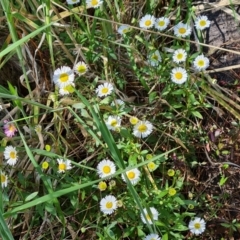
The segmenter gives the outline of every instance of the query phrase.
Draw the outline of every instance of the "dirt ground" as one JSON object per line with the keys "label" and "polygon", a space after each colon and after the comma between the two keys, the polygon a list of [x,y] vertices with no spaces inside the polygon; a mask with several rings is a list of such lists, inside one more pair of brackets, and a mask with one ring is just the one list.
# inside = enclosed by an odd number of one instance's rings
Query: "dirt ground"
{"label": "dirt ground", "polygon": [[[240,50],[240,1],[234,1],[239,4],[235,4],[231,6],[224,4],[229,4],[229,1],[224,0],[220,1],[209,1],[210,5],[205,5],[205,9],[203,14],[206,14],[211,22],[210,28],[206,32],[205,43],[215,46],[231,50],[234,52],[225,52],[221,50],[211,49],[206,50],[211,59],[211,68],[216,69],[225,67],[234,66],[240,64],[240,55],[233,53]],[[240,70],[240,66],[235,66],[237,68],[226,71],[222,71],[218,73],[215,73],[215,77],[219,82],[223,81],[223,84],[228,82],[232,83],[237,79],[239,79]]]}
{"label": "dirt ground", "polygon": [[[205,213],[206,219],[213,219],[206,224],[209,231],[209,238],[204,237],[200,239],[240,239],[240,227],[236,227],[234,232],[231,227],[225,228],[220,224],[228,224],[235,220],[240,223],[240,185],[239,181],[240,177],[240,143],[239,139],[240,133],[240,128],[232,126],[231,122],[237,121],[234,117],[224,113],[222,117],[209,113],[207,123],[205,127],[209,134],[209,151],[206,155],[206,151],[202,149],[199,152],[199,159],[203,162],[208,162],[208,164],[199,167],[193,173],[195,184],[195,189],[199,194],[199,200],[201,195],[205,196],[205,204],[216,211]],[[202,15],[207,15],[211,22],[211,26],[206,32],[205,39],[205,43],[227,49],[233,52],[229,52],[208,48],[205,49],[205,54],[211,59],[210,70],[218,69],[210,73],[211,77],[216,79],[219,85],[231,91],[239,97],[240,83],[240,55],[236,54],[236,51],[240,52],[240,0],[234,2],[237,4],[231,6],[223,5],[230,2],[225,0],[217,1],[208,0],[209,4],[203,4],[203,1],[198,2],[198,7],[202,9]],[[230,165],[226,170],[221,164],[218,164],[222,162],[230,162],[239,166]],[[229,177],[223,186],[219,186],[219,182],[222,176]],[[229,66],[229,70],[220,70]],[[211,127],[214,125],[216,126],[215,130]],[[204,208],[200,210],[204,212]]]}

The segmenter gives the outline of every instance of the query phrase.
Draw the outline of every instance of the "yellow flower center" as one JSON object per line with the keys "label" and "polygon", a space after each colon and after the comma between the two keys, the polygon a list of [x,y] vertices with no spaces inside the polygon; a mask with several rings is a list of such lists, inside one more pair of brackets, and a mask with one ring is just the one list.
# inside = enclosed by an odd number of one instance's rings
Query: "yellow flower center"
{"label": "yellow flower center", "polygon": [[112,127],[116,127],[117,125],[117,120],[115,119],[113,119],[110,124]]}
{"label": "yellow flower center", "polygon": [[10,151],[10,155],[9,153],[11,159],[15,159],[16,158],[16,154],[13,150],[11,153]]}
{"label": "yellow flower center", "polygon": [[163,25],[164,27],[165,22],[163,21],[159,21],[158,25],[162,27]]}
{"label": "yellow flower center", "polygon": [[129,172],[127,175],[130,180],[131,178],[131,180],[135,178],[135,173],[133,172]]}
{"label": "yellow flower center", "polygon": [[103,86],[102,91],[103,94],[107,94],[109,91],[110,90],[106,87],[104,87]]}
{"label": "yellow flower center", "polygon": [[14,125],[10,124],[9,126],[9,130],[10,132],[14,132],[16,129]]}
{"label": "yellow flower center", "polygon": [[146,215],[147,220],[151,220],[151,218],[149,214]]}
{"label": "yellow flower center", "polygon": [[195,223],[194,226],[195,229],[200,229],[201,226],[200,223]]}
{"label": "yellow flower center", "polygon": [[199,23],[201,27],[207,26],[206,25],[206,21],[204,20],[200,20],[200,22]]}
{"label": "yellow flower center", "polygon": [[45,169],[47,169],[49,165],[49,163],[45,161],[42,163],[42,168]]}
{"label": "yellow flower center", "polygon": [[203,60],[199,60],[198,63],[199,66],[202,67],[205,65]]}
{"label": "yellow flower center", "polygon": [[181,80],[183,76],[184,75],[180,72],[176,72],[178,73],[175,73],[175,77],[177,80]]}
{"label": "yellow flower center", "polygon": [[82,65],[80,65],[79,67],[78,65],[77,71],[82,74],[86,72],[86,66]]}
{"label": "yellow flower center", "polygon": [[127,33],[128,31],[127,27],[126,29],[123,29],[123,33]]}
{"label": "yellow flower center", "polygon": [[106,204],[106,208],[111,209],[113,207],[113,203],[111,202],[107,202]]}
{"label": "yellow flower center", "polygon": [[150,26],[152,22],[151,20],[146,20],[145,23],[146,26]]}
{"label": "yellow flower center", "polygon": [[171,177],[175,175],[175,171],[173,169],[169,169],[168,172],[168,176],[170,176]]}
{"label": "yellow flower center", "polygon": [[144,124],[142,124],[138,126],[138,131],[142,133],[147,131],[147,126]]}
{"label": "yellow flower center", "polygon": [[150,170],[154,170],[156,166],[157,165],[153,162],[149,162],[151,163],[148,163],[148,167]]}
{"label": "yellow flower center", "polygon": [[98,5],[98,0],[92,0],[91,2],[92,6],[94,6]]}
{"label": "yellow flower center", "polygon": [[67,167],[65,163],[60,163],[58,168],[60,169],[58,170],[65,171]]}
{"label": "yellow flower center", "polygon": [[181,34],[185,34],[186,32],[186,28],[179,28],[179,33]]}
{"label": "yellow flower center", "polygon": [[179,60],[183,58],[183,54],[182,53],[178,53],[177,55],[177,59],[179,59]]}
{"label": "yellow flower center", "polygon": [[153,54],[151,58],[154,60],[158,61],[158,56],[155,54]]}
{"label": "yellow flower center", "polygon": [[170,196],[174,196],[176,194],[176,190],[173,188],[169,188],[169,194]]}
{"label": "yellow flower center", "polygon": [[132,117],[130,118],[130,122],[132,125],[136,125],[138,122],[139,121],[138,118],[134,117]]}
{"label": "yellow flower center", "polygon": [[6,180],[6,176],[2,174],[1,175],[1,183],[4,183]]}
{"label": "yellow flower center", "polygon": [[98,186],[99,190],[102,191],[106,190],[107,186],[106,182],[103,182],[103,181],[99,183]]}
{"label": "yellow flower center", "polygon": [[62,73],[62,75],[61,73],[59,78],[61,82],[67,82],[69,78],[69,75],[65,73]]}
{"label": "yellow flower center", "polygon": [[47,144],[48,145],[45,145],[46,152],[47,150],[49,152],[51,150],[51,146]]}
{"label": "yellow flower center", "polygon": [[104,166],[103,168],[103,172],[106,174],[110,173],[111,169],[109,166]]}

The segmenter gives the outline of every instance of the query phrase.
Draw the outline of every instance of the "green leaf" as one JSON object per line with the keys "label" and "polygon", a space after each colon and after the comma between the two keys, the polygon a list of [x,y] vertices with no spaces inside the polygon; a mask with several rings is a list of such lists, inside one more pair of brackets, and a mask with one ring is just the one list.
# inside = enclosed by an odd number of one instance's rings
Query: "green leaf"
{"label": "green leaf", "polygon": [[11,94],[9,90],[0,85],[0,93],[9,94]]}
{"label": "green leaf", "polygon": [[131,227],[124,229],[124,233],[123,238],[125,238],[129,236],[134,232],[135,228],[133,227],[129,228]]}
{"label": "green leaf", "polygon": [[85,117],[86,118],[90,118],[90,116],[86,110],[85,109],[81,109],[81,116]]}
{"label": "green leaf", "polygon": [[138,236],[139,237],[141,237],[142,238],[145,234],[142,230],[141,228],[143,228],[138,226],[137,228]]}
{"label": "green leaf", "polygon": [[231,227],[231,225],[227,223],[221,223],[220,225],[224,227],[229,228]]}
{"label": "green leaf", "polygon": [[166,113],[162,113],[163,116],[168,119],[174,119],[175,115],[174,117],[173,113],[169,112],[164,112]]}
{"label": "green leaf", "polygon": [[130,133],[128,129],[124,128],[121,127],[120,132],[120,134],[123,138],[130,139],[132,138],[132,134]]}
{"label": "green leaf", "polygon": [[229,155],[231,153],[227,150],[224,150],[220,153],[224,155]]}
{"label": "green leaf", "polygon": [[157,226],[166,227],[167,227],[165,223],[164,225],[164,223],[160,221],[156,221],[155,223]]}
{"label": "green leaf", "polygon": [[117,58],[115,54],[113,53],[109,53],[110,56],[115,60],[117,60]]}
{"label": "green leaf", "polygon": [[188,230],[188,227],[185,226],[181,224],[179,224],[174,226],[171,228],[177,231],[184,231]]}
{"label": "green leaf", "polygon": [[223,174],[223,177],[222,175],[219,183],[219,186],[223,186],[227,180],[228,178],[229,177],[225,177]]}
{"label": "green leaf", "polygon": [[52,215],[56,216],[56,209],[52,203],[53,202],[46,202],[45,205],[45,210],[52,214]]}
{"label": "green leaf", "polygon": [[185,93],[183,89],[179,89],[170,93],[173,95],[183,95]]}
{"label": "green leaf", "polygon": [[168,233],[165,233],[162,237],[161,239],[164,240],[168,240]]}
{"label": "green leaf", "polygon": [[[18,93],[16,87],[15,87],[9,82],[8,81],[8,86],[10,91],[12,95],[17,96],[18,96]],[[22,108],[22,104],[20,100],[13,100],[13,102],[15,105],[16,106],[20,108],[21,110]]]}
{"label": "green leaf", "polygon": [[185,203],[181,198],[177,197],[176,197],[173,199],[181,205],[185,205]]}
{"label": "green leaf", "polygon": [[158,197],[161,198],[168,194],[168,190],[164,190],[162,191],[158,194]]}
{"label": "green leaf", "polygon": [[234,225],[238,228],[240,228],[240,223],[235,223]]}
{"label": "green leaf", "polygon": [[133,154],[129,156],[129,165],[132,166],[136,165],[137,163],[138,154]]}
{"label": "green leaf", "polygon": [[149,95],[149,102],[150,104],[156,99],[157,93],[158,92],[153,91],[155,92],[151,92]]}
{"label": "green leaf", "polygon": [[172,103],[171,106],[176,109],[178,108],[182,108],[184,106],[180,103]]}
{"label": "green leaf", "polygon": [[38,194],[38,192],[33,192],[35,193],[32,193],[26,197],[25,202],[29,201],[36,197]]}
{"label": "green leaf", "polygon": [[189,99],[192,105],[199,105],[200,104],[196,99],[194,94],[190,94],[188,99]]}
{"label": "green leaf", "polygon": [[79,102],[77,103],[75,103],[71,106],[74,108],[78,109],[82,109],[86,107],[83,103]]}
{"label": "green leaf", "polygon": [[196,111],[192,111],[191,114],[196,117],[202,119],[203,119],[203,116],[199,113],[201,112]]}

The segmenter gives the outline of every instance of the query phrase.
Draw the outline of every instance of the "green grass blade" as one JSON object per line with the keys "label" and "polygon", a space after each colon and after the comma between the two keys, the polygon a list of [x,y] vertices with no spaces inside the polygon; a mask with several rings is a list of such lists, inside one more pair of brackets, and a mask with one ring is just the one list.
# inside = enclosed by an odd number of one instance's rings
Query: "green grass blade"
{"label": "green grass blade", "polygon": [[14,240],[14,239],[11,232],[8,227],[3,217],[2,211],[0,209],[0,234],[3,240]]}
{"label": "green grass blade", "polygon": [[0,58],[1,58],[7,54],[8,53],[14,50],[15,52],[15,49],[27,41],[31,38],[32,38],[43,31],[45,29],[52,25],[52,23],[46,25],[41,27],[33,32],[24,37],[20,39],[16,42],[12,44],[5,49],[1,52],[0,53]]}

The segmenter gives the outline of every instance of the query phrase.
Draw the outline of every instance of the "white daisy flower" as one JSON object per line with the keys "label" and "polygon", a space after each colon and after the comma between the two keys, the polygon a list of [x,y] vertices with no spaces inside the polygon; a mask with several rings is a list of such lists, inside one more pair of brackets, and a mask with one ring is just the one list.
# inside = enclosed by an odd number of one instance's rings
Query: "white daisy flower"
{"label": "white daisy flower", "polygon": [[7,146],[4,151],[4,156],[7,161],[7,165],[8,164],[12,166],[14,166],[16,163],[18,159],[16,148],[12,146]]}
{"label": "white daisy flower", "polygon": [[155,17],[149,14],[148,14],[144,16],[140,19],[140,20],[139,24],[140,28],[147,29],[151,28],[154,24],[155,22]]}
{"label": "white daisy flower", "polygon": [[159,64],[162,60],[160,53],[157,49],[155,52],[151,54],[148,58],[148,61],[151,66],[158,66]]}
{"label": "white daisy flower", "polygon": [[59,68],[54,71],[53,80],[53,81],[55,84],[57,86],[61,88],[62,88],[68,85],[73,83],[74,81],[74,74],[73,70],[70,67],[64,66],[60,68]]}
{"label": "white daisy flower", "polygon": [[103,178],[111,175],[115,173],[116,171],[116,165],[111,161],[107,159],[105,159],[101,161],[97,166],[97,172],[100,178]]}
{"label": "white daisy flower", "polygon": [[209,59],[202,54],[197,57],[196,58],[193,63],[194,68],[199,71],[206,70],[209,66]]}
{"label": "white daisy flower", "polygon": [[99,97],[105,97],[109,95],[113,92],[113,85],[111,83],[107,83],[107,82],[103,84],[102,84],[97,87],[96,92]]}
{"label": "white daisy flower", "polygon": [[210,21],[209,21],[207,16],[199,16],[195,21],[195,25],[196,29],[201,30],[203,30],[209,27],[210,25]]}
{"label": "white daisy flower", "polygon": [[68,160],[58,159],[57,158],[58,166],[58,171],[59,173],[63,173],[67,170],[70,170],[72,168],[71,163],[71,161],[67,159]]}
{"label": "white daisy flower", "polygon": [[159,17],[161,18],[157,18],[155,21],[155,25],[154,25],[156,29],[159,29],[157,30],[162,31],[166,29],[170,22],[169,18],[165,17]]}
{"label": "white daisy flower", "polygon": [[110,195],[107,196],[100,201],[100,207],[101,211],[105,214],[112,214],[117,208],[117,200],[114,196]]}
{"label": "white daisy flower", "polygon": [[128,25],[122,25],[118,28],[117,32],[122,35],[123,35],[130,31],[130,26]]}
{"label": "white daisy flower", "polygon": [[205,231],[206,227],[206,221],[205,223],[204,219],[198,218],[199,217],[195,218],[196,219],[190,221],[188,226],[190,231],[194,234],[196,235],[200,235],[201,234]]}
{"label": "white daisy flower", "polygon": [[161,240],[161,239],[158,234],[151,234],[147,235],[144,239],[145,240]]}
{"label": "white daisy flower", "polygon": [[174,83],[179,84],[184,84],[182,83],[186,82],[188,76],[186,71],[185,69],[180,67],[175,67],[177,68],[172,69],[171,74],[171,79]]}
{"label": "white daisy flower", "polygon": [[74,92],[74,90],[75,84],[73,83],[68,85],[67,85],[64,87],[59,89],[59,94],[63,96],[64,95],[68,95]]}
{"label": "white daisy flower", "polygon": [[174,35],[178,37],[182,37],[184,38],[190,35],[191,34],[191,30],[190,26],[181,22],[179,23],[178,24],[174,26],[173,31],[174,29]]}
{"label": "white daisy flower", "polygon": [[111,106],[117,106],[115,105],[120,106],[124,106],[125,105],[124,101],[121,100],[121,99],[118,99],[114,100],[111,104]]}
{"label": "white daisy flower", "polygon": [[183,49],[178,49],[174,51],[173,57],[173,61],[176,63],[185,62],[186,58],[187,58],[187,54],[185,50]]}
{"label": "white daisy flower", "polygon": [[67,0],[67,3],[70,5],[72,5],[80,2],[80,0]]}
{"label": "white daisy flower", "polygon": [[96,8],[100,7],[103,3],[103,0],[86,0],[87,9],[88,8]]}
{"label": "white daisy flower", "polygon": [[73,69],[74,69],[74,72],[80,76],[81,75],[83,75],[87,72],[88,68],[86,64],[82,61],[79,62],[75,65]]}
{"label": "white daisy flower", "polygon": [[109,116],[107,120],[105,122],[106,125],[109,130],[118,131],[121,125],[121,118],[118,116]]}
{"label": "white daisy flower", "polygon": [[2,188],[7,187],[8,183],[8,176],[3,172],[0,173],[1,175],[1,184]]}
{"label": "white daisy flower", "polygon": [[[136,185],[139,182],[141,173],[136,167],[135,169],[134,169],[127,171],[126,170],[126,175],[129,180],[132,184],[132,185]],[[121,175],[124,182],[128,182],[127,181],[125,178],[124,174]]]}
{"label": "white daisy flower", "polygon": [[139,138],[144,138],[151,134],[151,133],[153,129],[153,124],[148,121],[139,121],[134,127],[133,131],[133,135]]}
{"label": "white daisy flower", "polygon": [[[153,224],[153,221],[151,220],[158,220],[158,216],[159,214],[157,210],[153,207],[151,207],[148,209],[150,211],[146,211],[148,210],[146,208],[143,209],[144,214],[144,215],[143,214],[141,214],[141,218],[144,224],[147,224],[148,221],[149,224]],[[150,216],[149,214],[150,212]],[[145,215],[145,219],[144,216]],[[146,220],[147,218],[147,222]]]}

